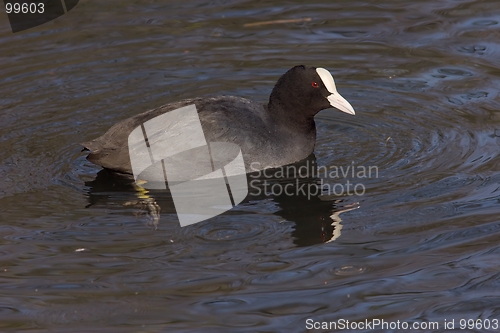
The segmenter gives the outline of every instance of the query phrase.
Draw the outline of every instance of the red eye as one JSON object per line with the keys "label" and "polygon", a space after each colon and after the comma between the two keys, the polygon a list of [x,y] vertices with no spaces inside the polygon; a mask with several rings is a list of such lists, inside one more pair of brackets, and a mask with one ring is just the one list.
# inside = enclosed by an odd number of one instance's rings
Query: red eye
{"label": "red eye", "polygon": [[311,84],[313,88],[318,88],[319,86],[319,84],[318,83],[313,81]]}

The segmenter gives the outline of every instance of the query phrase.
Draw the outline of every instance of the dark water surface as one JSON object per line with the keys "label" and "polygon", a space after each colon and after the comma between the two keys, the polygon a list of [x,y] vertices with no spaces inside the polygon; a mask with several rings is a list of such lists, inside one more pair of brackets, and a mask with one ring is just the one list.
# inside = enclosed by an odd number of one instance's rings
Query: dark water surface
{"label": "dark water surface", "polygon": [[[475,1],[242,1],[81,1],[71,12],[47,24],[12,35],[6,15],[1,14],[0,35],[0,331],[107,332],[305,332],[307,318],[319,321],[382,319],[387,321],[438,322],[465,319],[500,319],[500,189],[500,5],[498,0]],[[137,198],[128,183],[108,176],[86,160],[78,143],[100,135],[116,122],[156,106],[190,97],[229,94],[265,101],[278,76],[297,63],[324,67],[332,71],[341,94],[351,102],[358,114],[354,117],[329,109],[317,115],[318,139],[315,155],[318,166],[377,166],[378,177],[336,180],[362,183],[367,191],[361,196],[314,198],[263,195],[209,221],[181,228],[167,195],[157,194],[163,211],[156,231],[137,207],[123,205]],[[258,21],[311,18],[303,22],[245,26]]]}

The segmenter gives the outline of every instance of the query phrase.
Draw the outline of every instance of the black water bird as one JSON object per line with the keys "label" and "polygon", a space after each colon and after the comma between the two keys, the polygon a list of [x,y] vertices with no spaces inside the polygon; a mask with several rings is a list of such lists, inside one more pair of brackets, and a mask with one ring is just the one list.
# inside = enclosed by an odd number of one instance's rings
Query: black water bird
{"label": "black water bird", "polygon": [[[86,159],[111,171],[128,174],[133,174],[129,151],[129,136],[131,132],[150,120],[171,111],[194,104],[207,142],[225,142],[234,144],[241,149],[246,171],[250,172],[270,167],[278,167],[305,159],[313,152],[316,140],[316,128],[314,117],[319,111],[333,107],[343,112],[354,115],[354,109],[337,91],[332,75],[325,69],[300,65],[292,68],[280,77],[271,93],[268,104],[262,104],[241,97],[223,96],[208,98],[195,98],[167,104],[124,120],[114,125],[102,136],[81,144],[91,152]],[[173,124],[155,124],[161,126],[170,126]]]}

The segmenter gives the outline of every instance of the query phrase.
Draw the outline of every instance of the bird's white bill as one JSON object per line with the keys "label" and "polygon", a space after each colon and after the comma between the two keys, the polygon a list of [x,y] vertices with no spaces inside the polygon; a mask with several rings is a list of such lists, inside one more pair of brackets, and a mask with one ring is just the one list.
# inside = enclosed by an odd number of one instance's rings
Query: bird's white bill
{"label": "bird's white bill", "polygon": [[327,97],[327,98],[331,105],[332,106],[343,112],[353,115],[355,115],[355,112],[353,108],[347,100],[345,99],[337,92],[328,96]]}
{"label": "bird's white bill", "polygon": [[329,71],[323,68],[316,68],[316,72],[320,77],[323,83],[326,88],[331,94],[327,98],[330,103],[332,107],[334,107],[343,112],[353,115],[355,115],[355,111],[348,101],[341,96],[338,92],[335,85],[334,80],[332,76]]}

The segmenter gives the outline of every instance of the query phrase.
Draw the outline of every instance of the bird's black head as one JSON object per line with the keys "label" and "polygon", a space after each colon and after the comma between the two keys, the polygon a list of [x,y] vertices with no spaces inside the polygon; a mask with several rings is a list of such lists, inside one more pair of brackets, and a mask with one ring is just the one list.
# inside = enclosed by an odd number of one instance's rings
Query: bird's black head
{"label": "bird's black head", "polygon": [[269,104],[269,108],[271,113],[285,114],[298,120],[304,117],[311,120],[321,110],[333,107],[341,111],[354,115],[355,113],[351,105],[337,92],[333,77],[326,69],[300,65],[292,68],[285,73],[277,82],[271,94]]}

